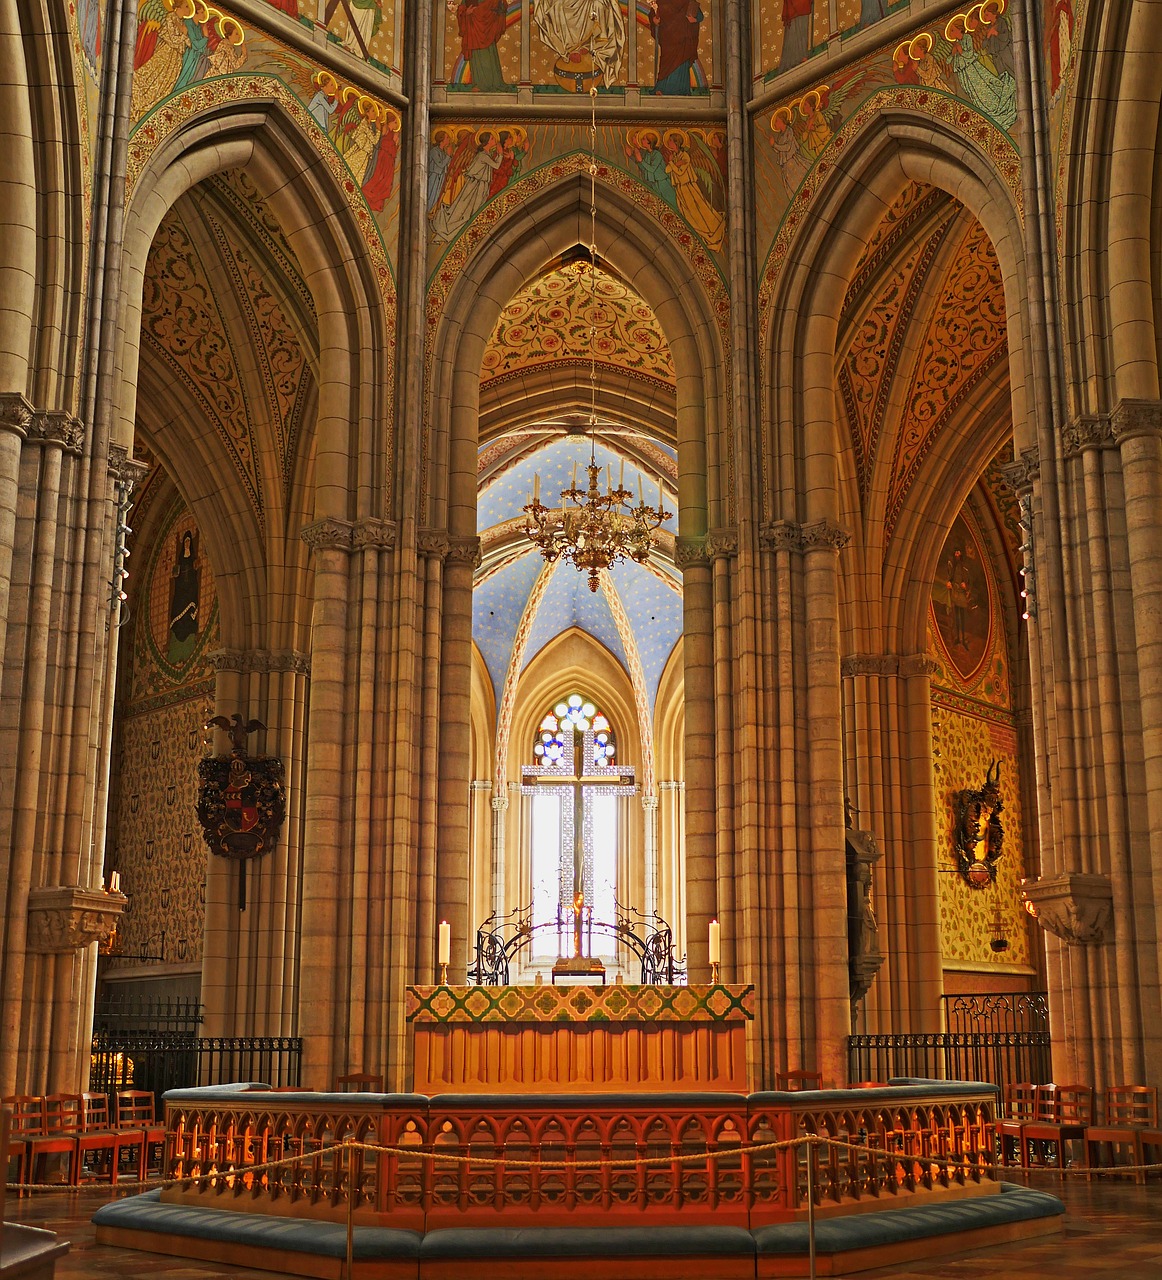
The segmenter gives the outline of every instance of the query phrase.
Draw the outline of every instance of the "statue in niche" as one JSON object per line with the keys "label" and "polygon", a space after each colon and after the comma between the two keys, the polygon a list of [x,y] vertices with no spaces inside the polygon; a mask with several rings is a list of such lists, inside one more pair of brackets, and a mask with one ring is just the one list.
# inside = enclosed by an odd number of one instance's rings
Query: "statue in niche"
{"label": "statue in niche", "polygon": [[[956,792],[953,798],[954,822],[954,840],[959,872],[972,888],[983,889],[994,883],[997,877],[997,863],[1003,852],[1004,831],[1000,815],[1003,807],[999,789],[999,760],[990,762],[984,785],[978,789],[966,789]],[[978,849],[983,839],[983,851]]]}
{"label": "statue in niche", "polygon": [[845,800],[845,846],[847,877],[849,988],[852,1006],[865,996],[885,958],[880,946],[878,925],[872,903],[873,865],[883,856],[872,832],[854,829],[851,800]]}
{"label": "statue in niche", "polygon": [[172,573],[173,580],[170,609],[168,659],[177,666],[188,660],[196,644],[199,631],[200,576],[197,564],[198,540],[194,530],[187,528],[178,536]]}

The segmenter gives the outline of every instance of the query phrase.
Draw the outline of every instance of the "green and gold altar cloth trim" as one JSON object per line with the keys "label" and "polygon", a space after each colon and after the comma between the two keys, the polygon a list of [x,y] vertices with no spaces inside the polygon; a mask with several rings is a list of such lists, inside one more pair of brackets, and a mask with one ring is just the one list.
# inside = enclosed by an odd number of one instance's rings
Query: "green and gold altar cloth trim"
{"label": "green and gold altar cloth trim", "polygon": [[754,988],[752,984],[731,986],[718,984],[701,986],[614,985],[610,986],[513,986],[493,987],[471,986],[409,986],[406,990],[406,1017],[409,1022],[450,1024],[455,1023],[513,1023],[736,1022],[754,1019]]}

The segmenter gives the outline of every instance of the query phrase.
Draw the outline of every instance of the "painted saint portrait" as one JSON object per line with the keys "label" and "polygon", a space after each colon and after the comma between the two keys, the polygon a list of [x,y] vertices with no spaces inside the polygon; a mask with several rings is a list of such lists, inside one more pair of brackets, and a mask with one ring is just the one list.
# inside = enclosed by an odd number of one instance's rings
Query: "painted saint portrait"
{"label": "painted saint portrait", "polygon": [[197,563],[198,551],[198,539],[192,528],[185,528],[178,534],[173,568],[169,626],[168,660],[175,665],[180,665],[186,661],[196,645],[199,631],[200,577]]}
{"label": "painted saint portrait", "polygon": [[992,612],[988,576],[983,560],[983,551],[962,514],[957,517],[943,548],[933,581],[932,608],[941,642],[962,678],[968,680],[977,672],[989,649]]}

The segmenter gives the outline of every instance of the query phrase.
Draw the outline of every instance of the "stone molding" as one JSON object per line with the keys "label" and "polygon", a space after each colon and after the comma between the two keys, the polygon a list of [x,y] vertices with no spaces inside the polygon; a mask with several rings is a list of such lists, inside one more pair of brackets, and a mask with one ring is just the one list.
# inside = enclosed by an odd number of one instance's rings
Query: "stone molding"
{"label": "stone molding", "polygon": [[82,453],[85,437],[85,428],[78,418],[62,410],[35,411],[26,433],[27,442],[58,447],[64,452],[78,455]]}
{"label": "stone molding", "polygon": [[505,795],[494,795],[490,800],[492,811],[495,813],[507,812],[510,806],[509,796]]}
{"label": "stone molding", "polygon": [[417,536],[417,549],[419,554],[426,558],[434,558],[453,563],[469,563],[473,569],[478,568],[482,561],[481,541],[478,536],[464,537],[456,537],[444,530],[434,529],[420,529]]}
{"label": "stone molding", "polygon": [[725,527],[708,531],[705,535],[675,538],[674,562],[679,569],[710,564],[716,559],[732,557],[738,555],[738,533],[736,528]]}
{"label": "stone molding", "polygon": [[924,654],[900,655],[852,654],[841,658],[841,676],[848,677],[867,675],[907,678],[919,675],[933,676],[939,669],[938,662]]}
{"label": "stone molding", "polygon": [[311,660],[309,655],[297,651],[245,650],[218,649],[207,655],[214,671],[228,671],[241,674],[293,672],[300,675],[310,676]]}
{"label": "stone molding", "polygon": [[1110,431],[1114,440],[1120,445],[1123,441],[1143,436],[1162,436],[1162,401],[1150,400],[1124,400],[1117,404],[1109,418]]}
{"label": "stone molding", "polygon": [[126,484],[130,493],[148,475],[151,469],[149,465],[130,457],[126,446],[114,444],[109,447],[108,473],[113,482]]}
{"label": "stone molding", "polygon": [[838,552],[850,542],[852,534],[830,520],[823,520],[804,525],[782,520],[768,522],[760,527],[760,548],[770,551],[787,551],[803,554],[813,550],[830,549]]}
{"label": "stone molding", "polygon": [[394,551],[397,539],[397,528],[394,522],[377,518],[365,518],[355,524],[353,532],[353,545],[356,549],[371,548]]}
{"label": "stone molding", "polygon": [[1086,415],[1079,416],[1065,425],[1062,435],[1065,458],[1074,458],[1087,449],[1102,448],[1113,445],[1114,439],[1110,419],[1104,415]]}
{"label": "stone molding", "polygon": [[83,949],[94,942],[105,942],[112,934],[128,900],[125,895],[77,886],[62,886],[31,891],[29,897],[27,947],[31,954],[62,954]]}
{"label": "stone molding", "polygon": [[1112,918],[1113,895],[1109,877],[1104,875],[1076,873],[1065,874],[1026,881],[1022,888],[1022,898],[1033,916],[1043,928],[1072,945],[1099,945],[1104,943]]}
{"label": "stone molding", "polygon": [[349,522],[332,518],[325,518],[305,526],[300,533],[301,540],[313,551],[332,549],[351,551],[354,539],[354,526]]}
{"label": "stone molding", "polygon": [[1011,463],[1005,464],[999,468],[1001,476],[1010,489],[1018,495],[1031,492],[1035,481],[1039,475],[1039,454],[1035,446],[1021,451],[1020,455]]}
{"label": "stone molding", "polygon": [[0,429],[9,431],[24,439],[27,433],[35,412],[33,405],[21,393],[12,392],[0,394]]}

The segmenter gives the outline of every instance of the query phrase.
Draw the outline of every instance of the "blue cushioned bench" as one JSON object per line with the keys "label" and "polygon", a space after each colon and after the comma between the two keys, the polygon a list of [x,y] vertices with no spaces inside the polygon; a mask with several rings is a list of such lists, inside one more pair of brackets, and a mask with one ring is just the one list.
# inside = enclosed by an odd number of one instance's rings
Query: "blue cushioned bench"
{"label": "blue cushioned bench", "polygon": [[[352,1237],[356,1276],[389,1280],[461,1280],[473,1263],[487,1264],[488,1275],[502,1272],[506,1280],[610,1280],[631,1275],[640,1280],[738,1280],[807,1274],[808,1227],[805,1221],[747,1229],[729,1226],[569,1228],[448,1228],[421,1234],[410,1230],[358,1227]],[[1052,1195],[1004,1182],[1000,1194],[821,1219],[815,1224],[818,1275],[843,1274],[976,1248],[1058,1230],[1065,1206]],[[95,1214],[99,1242],[338,1280],[347,1251],[344,1224],[160,1203],[159,1191],[106,1205]]]}

